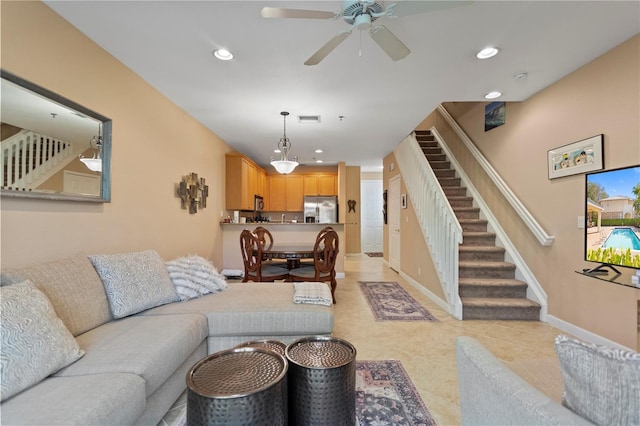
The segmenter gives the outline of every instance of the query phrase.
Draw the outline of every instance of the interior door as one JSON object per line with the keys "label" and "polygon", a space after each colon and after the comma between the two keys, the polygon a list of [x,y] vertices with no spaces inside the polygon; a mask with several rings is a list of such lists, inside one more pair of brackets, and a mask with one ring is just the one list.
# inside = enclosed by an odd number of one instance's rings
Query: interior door
{"label": "interior door", "polygon": [[383,252],[383,201],[382,197],[383,191],[383,184],[382,180],[363,180],[361,183],[361,216],[362,230],[361,243],[363,252]]}
{"label": "interior door", "polygon": [[400,243],[401,239],[400,230],[400,176],[397,176],[389,180],[389,187],[387,204],[388,216],[389,242],[389,266],[398,273],[400,270]]}

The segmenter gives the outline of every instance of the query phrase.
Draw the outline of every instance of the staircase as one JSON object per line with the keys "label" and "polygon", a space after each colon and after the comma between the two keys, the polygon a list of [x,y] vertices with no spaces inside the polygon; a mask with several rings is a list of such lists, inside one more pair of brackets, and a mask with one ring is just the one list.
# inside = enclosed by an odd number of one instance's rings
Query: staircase
{"label": "staircase", "polygon": [[514,264],[505,261],[505,250],[496,244],[496,234],[487,231],[487,221],[480,218],[480,209],[474,206],[473,197],[467,196],[467,191],[437,142],[430,131],[415,131],[416,138],[443,190],[462,228],[463,241],[459,248],[458,292],[462,303],[463,319],[506,320],[539,320],[540,305],[526,298],[527,284],[515,278],[516,268]]}
{"label": "staircase", "polygon": [[71,143],[49,136],[36,133],[32,131],[24,129],[0,143],[0,162],[2,169],[0,176],[0,187],[7,189],[22,190],[33,190],[56,173],[75,157],[74,151]]}

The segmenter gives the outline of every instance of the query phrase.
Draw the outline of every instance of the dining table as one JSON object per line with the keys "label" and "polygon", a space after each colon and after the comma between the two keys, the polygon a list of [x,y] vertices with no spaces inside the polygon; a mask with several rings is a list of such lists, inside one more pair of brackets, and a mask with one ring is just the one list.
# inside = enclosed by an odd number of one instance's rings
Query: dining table
{"label": "dining table", "polygon": [[269,250],[263,250],[263,258],[270,259],[285,259],[287,262],[287,267],[289,270],[299,268],[301,259],[314,259],[314,244],[294,243],[283,243],[281,244],[274,244]]}

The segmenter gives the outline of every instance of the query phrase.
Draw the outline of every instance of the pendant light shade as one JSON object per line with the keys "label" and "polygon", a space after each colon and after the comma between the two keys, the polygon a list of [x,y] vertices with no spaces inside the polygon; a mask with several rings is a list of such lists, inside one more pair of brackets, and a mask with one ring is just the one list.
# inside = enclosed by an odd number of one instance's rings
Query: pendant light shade
{"label": "pendant light shade", "polygon": [[288,155],[291,145],[289,140],[286,135],[286,118],[289,114],[289,112],[284,111],[280,113],[283,117],[284,123],[284,130],[283,137],[279,141],[277,145],[280,153],[280,159],[276,159],[272,156],[270,164],[275,168],[278,173],[283,174],[288,174],[292,172],[298,166],[297,157],[292,157],[292,160],[289,160]]}
{"label": "pendant light shade", "polygon": [[100,122],[98,129],[98,135],[93,137],[89,142],[90,146],[93,150],[93,154],[92,158],[87,158],[80,155],[80,161],[84,163],[89,169],[95,172],[102,172],[102,145],[101,126]]}

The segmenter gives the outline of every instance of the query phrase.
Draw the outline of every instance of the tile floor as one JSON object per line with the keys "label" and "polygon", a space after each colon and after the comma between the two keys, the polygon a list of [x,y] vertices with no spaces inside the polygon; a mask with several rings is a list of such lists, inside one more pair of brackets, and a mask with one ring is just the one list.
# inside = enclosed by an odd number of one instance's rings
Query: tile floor
{"label": "tile floor", "polygon": [[[477,339],[525,380],[555,400],[559,402],[562,394],[562,383],[559,366],[553,345],[554,339],[561,331],[544,323],[516,321],[457,321],[388,267],[383,259],[362,255],[347,256],[345,263],[345,278],[339,280],[336,295],[334,336],[345,339],[357,347],[357,360],[374,360],[395,359],[401,361],[429,409],[439,425],[460,425],[457,376],[455,362],[455,340],[457,336],[466,335]],[[397,281],[441,322],[376,322],[358,285],[358,281]],[[166,422],[159,425],[173,424],[170,417],[176,413],[169,411]]]}

